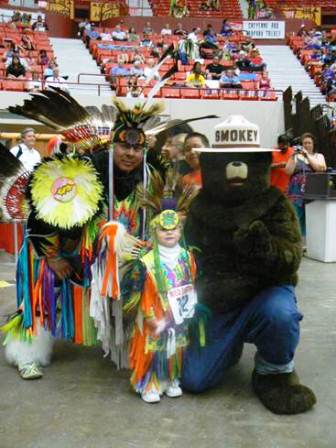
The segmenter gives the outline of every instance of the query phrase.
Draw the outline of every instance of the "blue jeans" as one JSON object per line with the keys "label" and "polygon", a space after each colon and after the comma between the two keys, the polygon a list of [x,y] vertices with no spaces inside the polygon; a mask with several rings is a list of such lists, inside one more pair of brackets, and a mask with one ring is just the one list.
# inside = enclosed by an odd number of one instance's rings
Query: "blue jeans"
{"label": "blue jeans", "polygon": [[300,329],[299,322],[303,317],[297,309],[294,286],[285,286],[272,287],[262,291],[243,307],[237,310],[223,314],[215,313],[208,323],[208,336],[207,345],[201,348],[192,344],[186,351],[184,357],[182,380],[182,386],[187,390],[194,392],[201,392],[217,385],[223,378],[226,370],[238,361],[245,342],[255,344],[257,348],[256,369],[260,373],[282,373],[292,371],[294,354],[299,340]]}

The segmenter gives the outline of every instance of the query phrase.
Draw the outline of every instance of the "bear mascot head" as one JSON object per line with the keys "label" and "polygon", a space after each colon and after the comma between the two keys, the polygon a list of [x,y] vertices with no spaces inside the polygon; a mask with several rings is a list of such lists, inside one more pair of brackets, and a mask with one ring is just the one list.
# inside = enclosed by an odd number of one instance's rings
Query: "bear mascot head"
{"label": "bear mascot head", "polygon": [[272,159],[272,155],[269,149],[265,150],[260,148],[259,135],[259,130],[257,126],[249,122],[243,116],[231,116],[229,119],[215,127],[215,142],[212,147],[201,152],[200,159],[202,170],[203,191],[206,196],[211,197],[214,201],[237,205],[246,201],[263,191],[269,187],[269,171]]}

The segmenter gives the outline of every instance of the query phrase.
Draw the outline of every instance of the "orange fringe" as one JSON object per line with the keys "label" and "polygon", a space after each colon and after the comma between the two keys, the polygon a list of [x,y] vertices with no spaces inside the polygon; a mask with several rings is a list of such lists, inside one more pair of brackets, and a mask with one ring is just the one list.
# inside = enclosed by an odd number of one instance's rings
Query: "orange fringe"
{"label": "orange fringe", "polygon": [[83,290],[81,287],[74,285],[73,288],[74,313],[74,317],[75,321],[74,324],[75,328],[74,341],[77,344],[82,344],[83,342],[83,321],[82,323],[83,317],[82,307],[83,305],[82,301],[83,299]]}
{"label": "orange fringe", "polygon": [[101,235],[99,239],[99,248],[101,247],[101,243],[104,238],[107,238],[108,244],[105,269],[102,286],[101,293],[102,297],[107,297],[108,293],[108,288],[110,278],[112,282],[112,299],[118,299],[120,295],[120,291],[118,273],[118,269],[117,258],[115,250],[115,244],[114,244],[118,228],[118,225],[114,224],[110,224],[104,228]]}

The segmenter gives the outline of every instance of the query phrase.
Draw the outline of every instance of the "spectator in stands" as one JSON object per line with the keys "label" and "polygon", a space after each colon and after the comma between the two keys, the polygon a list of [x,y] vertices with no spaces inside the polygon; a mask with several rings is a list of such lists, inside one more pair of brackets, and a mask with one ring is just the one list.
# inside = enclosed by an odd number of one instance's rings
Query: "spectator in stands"
{"label": "spectator in stands", "polygon": [[32,79],[26,83],[26,89],[30,92],[37,92],[41,90],[42,90],[42,85],[41,76],[39,73],[35,72],[33,72],[32,75]]}
{"label": "spectator in stands", "polygon": [[[124,64],[128,64],[129,62],[129,55],[126,53],[121,53],[117,55],[117,62],[119,63],[121,60]],[[111,60],[110,58],[109,63]],[[133,60],[132,62],[134,62]]]}
{"label": "spectator in stands", "polygon": [[148,36],[153,34],[153,30],[150,22],[146,22],[146,24],[144,28],[143,29],[143,34],[146,35],[144,34],[148,35]]}
{"label": "spectator in stands", "polygon": [[303,23],[300,28],[298,32],[295,34],[299,37],[303,37],[307,36],[308,32],[308,31],[305,24]]}
{"label": "spectator in stands", "polygon": [[24,78],[26,74],[26,70],[24,66],[21,64],[20,59],[18,56],[14,55],[11,62],[8,66],[6,70],[6,77],[9,78],[13,79]]}
{"label": "spectator in stands", "polygon": [[32,24],[32,29],[35,31],[41,32],[48,31],[48,27],[46,23],[43,19],[41,15],[38,15],[37,20],[37,21]]}
{"label": "spectator in stands", "polygon": [[187,76],[186,81],[186,86],[188,87],[197,88],[201,88],[205,87],[206,83],[206,80],[202,73],[202,68],[200,63],[199,62],[195,62],[191,73]]}
{"label": "spectator in stands", "polygon": [[162,147],[161,151],[161,155],[164,161],[170,162],[176,175],[180,172],[180,162],[184,163],[183,148],[184,142],[188,133],[180,132],[177,134],[168,134]]}
{"label": "spectator in stands", "polygon": [[113,40],[111,33],[106,32],[102,32],[100,35],[102,41],[109,41]]}
{"label": "spectator in stands", "polygon": [[34,45],[29,36],[25,34],[23,34],[21,38],[21,41],[20,45],[24,50],[31,51],[35,49]]}
{"label": "spectator in stands", "polygon": [[[81,38],[83,36],[84,30],[88,30],[87,31],[91,28],[91,25],[87,17],[86,19],[78,24],[78,34]],[[90,28],[87,28],[88,27]]]}
{"label": "spectator in stands", "polygon": [[119,62],[118,60],[118,65],[111,68],[110,72],[110,76],[111,88],[116,91],[117,85],[117,81],[119,77],[126,77],[130,75],[130,71],[124,66],[124,63],[121,59]]}
{"label": "spectator in stands", "polygon": [[21,19],[21,23],[24,25],[29,26],[31,23],[32,18],[31,14],[23,13]]}
{"label": "spectator in stands", "polygon": [[21,20],[21,13],[18,11],[14,11],[12,15],[11,20],[13,22],[20,22]]}
{"label": "spectator in stands", "polygon": [[131,26],[128,31],[128,39],[130,42],[134,42],[139,40],[139,36],[136,32],[135,28],[132,26]]}
{"label": "spectator in stands", "polygon": [[41,160],[40,153],[34,148],[36,141],[36,137],[35,132],[33,128],[25,128],[21,133],[21,143],[13,147],[10,151],[15,157],[17,157],[24,166],[27,171],[32,171],[35,165],[39,164]]}
{"label": "spectator in stands", "polygon": [[259,88],[263,90],[271,89],[270,80],[266,71],[265,71],[261,73],[261,76],[259,80]]}
{"label": "spectator in stands", "polygon": [[126,32],[121,29],[120,25],[116,25],[116,26],[113,32],[112,33],[112,39],[116,41],[127,41],[128,39],[128,35]]}
{"label": "spectator in stands", "polygon": [[201,1],[200,10],[203,11],[208,11],[209,9],[209,7],[208,0],[203,0]]}
{"label": "spectator in stands", "polygon": [[48,64],[43,73],[44,80],[45,79],[53,75],[53,71],[57,66],[57,65],[53,59],[49,60]]}
{"label": "spectator in stands", "polygon": [[168,22],[165,26],[165,27],[162,28],[160,33],[162,37],[163,36],[172,35],[172,28],[171,30],[170,26]]}
{"label": "spectator in stands", "polygon": [[183,176],[182,181],[182,187],[185,187],[189,185],[194,185],[201,189],[202,186],[202,180],[200,166],[199,157],[198,153],[194,152],[193,149],[194,148],[210,147],[209,142],[207,138],[204,134],[196,133],[196,132],[188,135],[185,139],[183,147],[183,151],[185,160],[191,168],[191,172]]}
{"label": "spectator in stands", "polygon": [[18,46],[15,42],[11,41],[9,44],[9,49],[5,53],[3,57],[4,61],[9,62],[10,64],[12,56],[14,55],[19,56],[20,50],[20,46]]}
{"label": "spectator in stands", "polygon": [[214,31],[212,25],[213,24],[207,24],[206,28],[203,33],[203,37],[205,37],[209,32],[213,32]]}
{"label": "spectator in stands", "polygon": [[147,66],[145,66],[144,71],[144,76],[147,80],[149,77],[150,79],[159,80],[160,78],[159,72],[158,72],[156,68],[154,71],[155,65],[156,67],[155,61],[153,58],[149,58],[147,62]]}
{"label": "spectator in stands", "polygon": [[261,56],[258,49],[252,49],[249,54],[250,66],[253,70],[263,68],[265,67],[265,65]]}
{"label": "spectator in stands", "polygon": [[131,60],[131,63],[134,63],[136,61],[140,61],[141,64],[144,64],[145,62],[145,58],[143,54],[142,55],[139,48],[136,48],[135,47],[133,56]]}
{"label": "spectator in stands", "polygon": [[218,80],[220,79],[223,71],[224,71],[224,67],[223,65],[219,63],[219,58],[218,56],[214,56],[213,60],[214,61],[206,66],[206,71],[207,79]]}
{"label": "spectator in stands", "polygon": [[185,36],[181,36],[179,41],[178,44],[178,55],[180,62],[181,60],[182,65],[187,65],[189,61],[188,54],[188,48],[189,44],[186,37]]}
{"label": "spectator in stands", "polygon": [[219,6],[219,0],[208,0],[209,11],[210,10],[215,11],[219,11],[220,7],[219,9],[220,4]]}
{"label": "spectator in stands", "polygon": [[190,32],[187,37],[189,41],[190,40],[195,44],[197,44],[199,40],[199,35],[200,31],[201,31],[199,27],[194,27],[191,32]]}
{"label": "spectator in stands", "polygon": [[301,233],[304,239],[306,234],[305,219],[305,207],[304,194],[306,178],[306,174],[310,172],[323,172],[327,169],[325,160],[323,154],[315,152],[315,139],[313,135],[309,133],[304,133],[301,138],[302,146],[297,149],[289,160],[286,169],[287,174],[291,176],[288,191],[288,196],[294,206],[300,223]]}
{"label": "spectator in stands", "polygon": [[64,91],[69,92],[69,89],[66,83],[66,79],[61,76],[60,77],[60,72],[59,67],[55,66],[53,70],[53,72],[52,76],[48,76],[46,79],[46,85],[45,83],[46,88],[53,87],[57,87]]}
{"label": "spectator in stands", "polygon": [[203,42],[200,44],[200,48],[213,49],[218,49],[217,42],[217,38],[215,33],[213,29],[211,28],[210,28],[205,35],[204,38]]}
{"label": "spectator in stands", "polygon": [[228,22],[227,19],[223,19],[222,25],[219,34],[221,34],[223,36],[228,37],[232,35],[233,31],[231,26]]}
{"label": "spectator in stands", "polygon": [[271,185],[277,188],[284,193],[287,194],[290,177],[286,170],[287,164],[290,159],[294,153],[294,149],[289,146],[289,138],[285,135],[279,135],[277,142],[277,149],[280,149],[280,151],[274,151],[272,154],[271,177]]}
{"label": "spectator in stands", "polygon": [[256,71],[262,71],[266,68],[266,64],[262,62],[262,58],[255,53],[256,52],[251,52],[253,55],[253,57],[248,56],[245,51],[241,50],[239,53],[239,58],[236,63],[237,67],[242,71],[247,71],[251,72]]}
{"label": "spectator in stands", "polygon": [[98,40],[100,40],[101,39],[100,34],[95,28],[95,25],[93,24],[92,23],[90,29],[86,34],[86,44],[87,48],[89,48],[90,42],[91,39]]}
{"label": "spectator in stands", "polygon": [[183,29],[182,24],[183,23],[179,23],[178,22],[177,27],[174,31],[174,35],[183,36],[187,36],[187,31]]}
{"label": "spectator in stands", "polygon": [[39,51],[38,60],[38,64],[39,64],[43,66],[47,66],[49,63],[49,58],[47,54],[46,50],[42,49]]}
{"label": "spectator in stands", "polygon": [[122,60],[120,61],[119,61],[117,66],[112,67],[111,70],[110,75],[115,77],[115,76],[119,77],[120,76],[128,76],[130,75],[130,71],[124,66],[124,62]]}
{"label": "spectator in stands", "polygon": [[221,88],[242,88],[239,77],[235,75],[234,71],[230,69],[223,73],[221,77],[220,76],[219,84]]}
{"label": "spectator in stands", "polygon": [[152,48],[154,45],[150,37],[150,36],[145,33],[143,35],[143,39],[141,40],[140,45],[142,47]]}
{"label": "spectator in stands", "polygon": [[143,77],[144,75],[144,71],[139,60],[136,60],[130,70],[130,75],[133,77]]}
{"label": "spectator in stands", "polygon": [[144,97],[141,86],[138,85],[138,78],[137,76],[133,76],[129,79],[127,87],[127,92],[126,97],[131,98],[144,98]]}

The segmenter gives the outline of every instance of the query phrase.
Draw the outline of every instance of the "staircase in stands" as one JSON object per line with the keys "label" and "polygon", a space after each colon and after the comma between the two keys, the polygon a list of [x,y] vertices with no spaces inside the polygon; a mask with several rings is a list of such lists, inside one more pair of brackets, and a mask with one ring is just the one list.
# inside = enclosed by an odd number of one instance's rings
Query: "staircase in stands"
{"label": "staircase in stands", "polygon": [[[74,39],[50,38],[51,42],[57,56],[57,61],[60,68],[61,76],[68,76],[68,84],[70,91],[77,92],[97,94],[97,89],[91,84],[100,84],[100,92],[111,93],[109,84],[101,74],[98,67],[81,40]],[[74,85],[78,80],[78,75],[81,73],[88,73],[91,75],[80,75],[80,84]]]}
{"label": "staircase in stands", "polygon": [[288,86],[291,86],[294,94],[301,90],[304,96],[309,98],[311,106],[313,107],[318,104],[326,102],[326,98],[320,91],[291,50],[290,47],[282,45],[278,46],[269,45],[267,46],[258,46],[258,47],[263,58],[267,65],[267,69],[272,82],[273,87],[278,90],[286,90]]}

